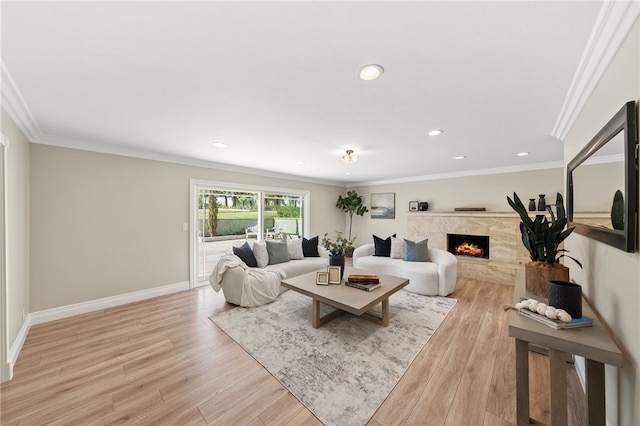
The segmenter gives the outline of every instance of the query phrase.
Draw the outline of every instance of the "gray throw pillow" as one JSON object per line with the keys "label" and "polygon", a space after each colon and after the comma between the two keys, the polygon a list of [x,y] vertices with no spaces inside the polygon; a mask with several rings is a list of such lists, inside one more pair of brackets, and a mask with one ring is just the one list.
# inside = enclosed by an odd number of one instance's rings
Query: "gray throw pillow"
{"label": "gray throw pillow", "polygon": [[272,265],[286,262],[290,260],[289,255],[288,248],[286,240],[278,240],[276,241],[266,241],[266,245],[269,259],[269,265]]}
{"label": "gray throw pillow", "polygon": [[428,238],[418,242],[411,241],[404,238],[404,261],[423,262],[430,262],[428,251]]}

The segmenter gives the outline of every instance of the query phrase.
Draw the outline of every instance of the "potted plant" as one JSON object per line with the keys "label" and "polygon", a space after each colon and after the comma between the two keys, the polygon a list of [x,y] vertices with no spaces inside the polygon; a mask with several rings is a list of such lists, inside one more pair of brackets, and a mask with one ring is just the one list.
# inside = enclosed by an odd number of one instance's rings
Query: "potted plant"
{"label": "potted plant", "polygon": [[[582,268],[581,263],[573,257],[566,255],[566,250],[560,248],[561,243],[574,231],[574,227],[566,228],[567,220],[562,195],[557,193],[555,205],[547,205],[551,221],[545,215],[539,214],[532,220],[527,210],[515,192],[513,199],[507,197],[509,205],[521,217],[520,228],[523,243],[529,252],[531,260],[525,267],[526,290],[539,296],[548,297],[548,282],[552,280],[569,281],[569,268],[559,263],[560,258],[565,256],[573,260]],[[555,215],[552,206],[556,210]]]}
{"label": "potted plant", "polygon": [[[353,215],[363,216],[368,211],[367,207],[363,205],[363,198],[354,190],[350,190],[345,197],[339,195],[336,205],[336,207],[349,214],[349,225],[348,240],[351,240],[352,228]],[[345,254],[347,256],[351,256],[353,251],[353,246],[351,246]]]}
{"label": "potted plant", "polygon": [[322,240],[322,246],[330,252],[330,266],[341,266],[341,280],[344,273],[345,259],[346,254],[349,250],[353,251],[353,243],[356,238],[345,238],[343,232],[336,231],[336,238],[335,242],[328,238],[328,233],[325,233]]}

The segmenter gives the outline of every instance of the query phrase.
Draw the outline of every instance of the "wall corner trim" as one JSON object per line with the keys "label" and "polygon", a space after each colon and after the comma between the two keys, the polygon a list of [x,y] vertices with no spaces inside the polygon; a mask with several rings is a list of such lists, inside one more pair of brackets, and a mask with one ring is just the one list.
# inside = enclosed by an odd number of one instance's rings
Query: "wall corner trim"
{"label": "wall corner trim", "polygon": [[608,1],[603,3],[590,37],[588,41],[551,135],[563,141],[566,137],[589,97],[640,15],[640,1],[625,2],[621,1]]}

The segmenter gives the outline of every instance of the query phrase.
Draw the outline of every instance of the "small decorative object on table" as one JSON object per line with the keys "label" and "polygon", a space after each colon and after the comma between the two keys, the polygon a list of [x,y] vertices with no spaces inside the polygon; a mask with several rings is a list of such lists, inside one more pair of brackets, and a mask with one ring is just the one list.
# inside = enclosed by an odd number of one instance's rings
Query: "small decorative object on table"
{"label": "small decorative object on table", "polygon": [[343,273],[342,270],[343,268],[339,266],[329,266],[328,269],[328,277],[329,275],[328,282],[330,284],[340,284]]}
{"label": "small decorative object on table", "polygon": [[536,211],[536,202],[534,198],[530,198],[532,199],[529,199],[529,203],[528,208],[529,211]]}
{"label": "small decorative object on table", "polygon": [[319,285],[328,285],[329,283],[329,273],[327,272],[317,272],[316,279],[316,284]]}
{"label": "small decorative object on table", "polygon": [[410,201],[409,204],[409,211],[418,211],[419,206],[419,202],[417,201]]}
{"label": "small decorative object on table", "polygon": [[330,252],[330,266],[341,266],[340,279],[342,279],[344,273],[345,259],[345,255],[349,250],[353,251],[353,242],[355,241],[356,237],[349,239],[345,238],[342,232],[336,230],[336,241],[334,242],[328,238],[328,233],[325,233],[322,242],[322,246]]}
{"label": "small decorative object on table", "polygon": [[429,206],[428,202],[419,202],[418,209],[420,211],[427,211],[429,207]]}
{"label": "small decorative object on table", "polygon": [[578,318],[582,317],[582,289],[580,285],[570,282],[553,280],[549,282],[549,305],[551,305],[564,310],[574,318]]}
{"label": "small decorative object on table", "polygon": [[505,309],[516,309],[522,315],[556,329],[568,329],[589,326],[593,325],[593,318],[588,316],[584,316],[573,318],[570,314],[563,310],[533,299],[527,299],[519,302],[513,307],[509,306]]}
{"label": "small decorative object on table", "polygon": [[371,291],[376,288],[380,287],[379,278],[377,275],[356,274],[352,274],[348,276],[345,285],[366,291]]}
{"label": "small decorative object on table", "polygon": [[537,209],[539,211],[545,211],[546,209],[546,205],[545,194],[539,194],[539,197]]}

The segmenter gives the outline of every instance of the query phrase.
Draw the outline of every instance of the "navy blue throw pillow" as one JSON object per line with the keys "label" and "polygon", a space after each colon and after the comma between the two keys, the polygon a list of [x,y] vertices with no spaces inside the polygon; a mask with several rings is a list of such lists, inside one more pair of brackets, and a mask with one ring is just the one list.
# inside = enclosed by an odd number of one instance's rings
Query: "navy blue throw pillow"
{"label": "navy blue throw pillow", "polygon": [[303,252],[304,257],[319,257],[318,246],[319,237],[317,236],[310,239],[303,238],[302,244]]}
{"label": "navy blue throw pillow", "polygon": [[241,259],[247,266],[252,267],[258,267],[257,262],[253,252],[249,245],[246,241],[243,245],[239,247],[233,247],[233,253]]}
{"label": "navy blue throw pillow", "polygon": [[390,257],[391,253],[391,238],[397,236],[395,234],[385,239],[380,238],[373,234],[374,246],[374,256]]}

